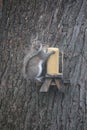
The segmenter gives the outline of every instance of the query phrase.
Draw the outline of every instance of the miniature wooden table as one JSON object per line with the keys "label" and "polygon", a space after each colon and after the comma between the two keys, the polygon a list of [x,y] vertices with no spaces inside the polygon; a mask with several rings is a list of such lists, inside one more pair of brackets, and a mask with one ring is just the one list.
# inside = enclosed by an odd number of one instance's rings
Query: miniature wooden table
{"label": "miniature wooden table", "polygon": [[52,85],[53,86],[57,86],[58,89],[62,88],[61,87],[61,83],[62,79],[61,75],[59,76],[47,76],[46,75],[45,80],[41,87],[40,92],[47,92],[48,91],[50,86]]}

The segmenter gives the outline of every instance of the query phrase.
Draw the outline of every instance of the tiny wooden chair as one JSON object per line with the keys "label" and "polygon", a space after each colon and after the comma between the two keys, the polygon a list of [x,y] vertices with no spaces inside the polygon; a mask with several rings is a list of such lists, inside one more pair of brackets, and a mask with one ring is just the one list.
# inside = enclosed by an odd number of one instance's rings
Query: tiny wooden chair
{"label": "tiny wooden chair", "polygon": [[56,85],[59,90],[61,85],[60,84],[60,80],[64,79],[63,78],[63,52],[62,54],[59,50],[59,48],[48,48],[48,51],[55,51],[55,53],[49,57],[51,58],[48,59],[47,66],[47,72],[45,78],[45,80],[41,87],[40,92],[47,92],[51,84],[52,85]]}

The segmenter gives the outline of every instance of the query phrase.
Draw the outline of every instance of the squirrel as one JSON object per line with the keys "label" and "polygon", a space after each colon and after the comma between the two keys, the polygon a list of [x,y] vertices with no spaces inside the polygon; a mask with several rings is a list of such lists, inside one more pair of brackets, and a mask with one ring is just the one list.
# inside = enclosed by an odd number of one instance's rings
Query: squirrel
{"label": "squirrel", "polygon": [[37,80],[42,82],[44,77],[46,73],[46,66],[48,59],[51,55],[55,53],[55,51],[53,51],[47,52],[47,49],[42,47],[42,45],[41,43],[39,48],[38,50],[38,45],[40,45],[35,43],[35,45],[33,45],[33,49],[36,51],[37,49],[37,51],[34,55],[30,57],[30,53],[27,54],[24,59],[23,66],[23,74],[24,78],[28,79],[29,80],[33,80],[35,78]]}

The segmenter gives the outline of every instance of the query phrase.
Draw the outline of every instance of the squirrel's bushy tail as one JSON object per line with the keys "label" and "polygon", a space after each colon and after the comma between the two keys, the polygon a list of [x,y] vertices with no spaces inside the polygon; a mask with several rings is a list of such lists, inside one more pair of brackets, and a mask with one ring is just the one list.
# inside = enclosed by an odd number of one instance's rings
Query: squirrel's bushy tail
{"label": "squirrel's bushy tail", "polygon": [[30,58],[30,53],[28,53],[24,58],[23,64],[22,73],[24,78],[27,78],[27,74],[26,70],[27,64]]}

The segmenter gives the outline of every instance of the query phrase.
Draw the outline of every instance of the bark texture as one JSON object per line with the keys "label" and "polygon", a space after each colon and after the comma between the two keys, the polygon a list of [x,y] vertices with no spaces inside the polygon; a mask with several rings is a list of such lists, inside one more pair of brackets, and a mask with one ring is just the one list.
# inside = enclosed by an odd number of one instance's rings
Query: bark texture
{"label": "bark texture", "polygon": [[[3,0],[2,15],[0,19],[0,79],[0,130],[87,130],[87,0]],[[21,74],[22,68],[23,59],[25,55],[31,48],[31,42],[36,36],[40,40],[45,44],[49,44],[51,46],[59,47],[60,49],[64,51],[65,55],[64,64],[64,79],[70,79],[71,85],[66,85],[64,93],[60,92],[54,87],[50,87],[49,92],[45,93],[40,93],[39,90],[40,86],[36,86],[36,85],[26,81]]]}

